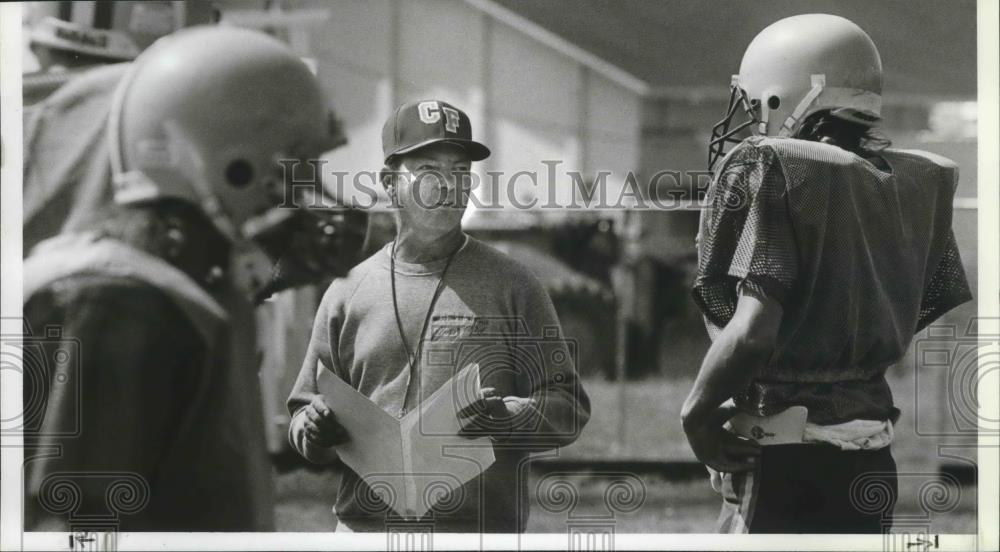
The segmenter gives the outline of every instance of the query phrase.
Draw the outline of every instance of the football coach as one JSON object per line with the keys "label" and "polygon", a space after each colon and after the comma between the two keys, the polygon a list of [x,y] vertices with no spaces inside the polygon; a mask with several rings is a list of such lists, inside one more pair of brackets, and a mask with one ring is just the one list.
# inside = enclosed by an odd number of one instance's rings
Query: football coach
{"label": "football coach", "polygon": [[[432,523],[435,531],[474,532],[523,532],[529,503],[526,463],[528,454],[573,443],[590,415],[589,400],[578,380],[570,344],[562,338],[554,306],[539,280],[522,265],[462,231],[461,223],[470,191],[470,165],[491,155],[487,146],[473,140],[469,116],[451,104],[434,99],[401,104],[386,121],[382,135],[384,163],[381,180],[393,205],[397,237],[328,288],[319,306],[307,354],[289,401],[291,444],[312,462],[329,463],[337,457],[337,445],[372,436],[347,434],[317,391],[317,372],[331,371],[394,416],[403,417],[467,365],[479,364],[482,396],[459,414],[466,435],[491,437],[497,461],[480,475],[445,496],[417,523]],[[371,488],[355,473],[346,467],[334,505],[339,531],[386,531],[388,509],[370,508]]]}

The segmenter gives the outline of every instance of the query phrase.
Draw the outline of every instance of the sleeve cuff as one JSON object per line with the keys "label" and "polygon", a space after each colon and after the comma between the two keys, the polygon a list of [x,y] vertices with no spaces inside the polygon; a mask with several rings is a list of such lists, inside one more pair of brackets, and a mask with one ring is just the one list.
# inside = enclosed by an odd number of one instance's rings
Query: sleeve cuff
{"label": "sleeve cuff", "polygon": [[760,296],[768,296],[780,303],[783,308],[787,308],[787,303],[790,296],[790,290],[788,286],[771,277],[749,274],[736,284],[737,299],[744,289],[751,293]]}

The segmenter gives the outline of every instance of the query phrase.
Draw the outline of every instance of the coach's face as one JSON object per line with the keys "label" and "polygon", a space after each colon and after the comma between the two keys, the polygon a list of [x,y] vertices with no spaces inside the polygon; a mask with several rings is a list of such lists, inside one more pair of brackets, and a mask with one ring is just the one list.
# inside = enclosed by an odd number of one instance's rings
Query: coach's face
{"label": "coach's face", "polygon": [[460,226],[467,204],[470,187],[470,174],[471,162],[466,151],[459,146],[443,142],[425,147],[402,157],[395,188],[396,202],[400,209],[400,222],[406,225],[443,234]]}

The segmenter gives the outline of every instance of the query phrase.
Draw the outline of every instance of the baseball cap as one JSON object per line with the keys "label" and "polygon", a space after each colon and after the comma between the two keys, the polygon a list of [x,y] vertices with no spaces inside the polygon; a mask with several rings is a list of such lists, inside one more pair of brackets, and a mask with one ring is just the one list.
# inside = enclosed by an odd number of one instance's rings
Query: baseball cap
{"label": "baseball cap", "polygon": [[491,152],[486,146],[473,140],[470,119],[464,112],[450,104],[439,100],[419,100],[405,103],[399,106],[385,123],[382,133],[384,160],[388,161],[390,157],[411,152],[431,144],[440,142],[451,143],[461,147],[467,151],[472,161],[479,161],[488,157]]}

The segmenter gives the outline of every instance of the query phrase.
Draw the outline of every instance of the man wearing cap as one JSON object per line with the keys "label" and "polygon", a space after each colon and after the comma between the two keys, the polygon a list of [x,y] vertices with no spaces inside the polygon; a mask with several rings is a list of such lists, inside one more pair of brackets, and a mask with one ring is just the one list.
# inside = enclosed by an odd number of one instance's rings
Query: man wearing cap
{"label": "man wearing cap", "polygon": [[[346,381],[392,415],[403,417],[467,365],[479,364],[482,395],[472,407],[459,413],[465,435],[491,437],[496,461],[479,476],[444,497],[418,522],[437,531],[478,532],[519,532],[525,529],[529,505],[525,464],[529,453],[573,443],[589,416],[589,400],[577,378],[568,344],[562,339],[554,307],[539,281],[521,264],[462,232],[461,221],[468,200],[470,163],[489,157],[489,148],[473,140],[468,115],[443,101],[425,100],[400,105],[385,124],[382,136],[385,165],[381,178],[392,202],[397,232],[394,240],[329,287],[319,307],[307,354],[289,401],[291,443],[305,457],[316,464],[335,461],[339,444],[371,436],[346,434],[317,390],[317,375],[326,369]],[[387,509],[380,507],[369,485],[346,467],[334,506],[339,531],[386,531]]]}

